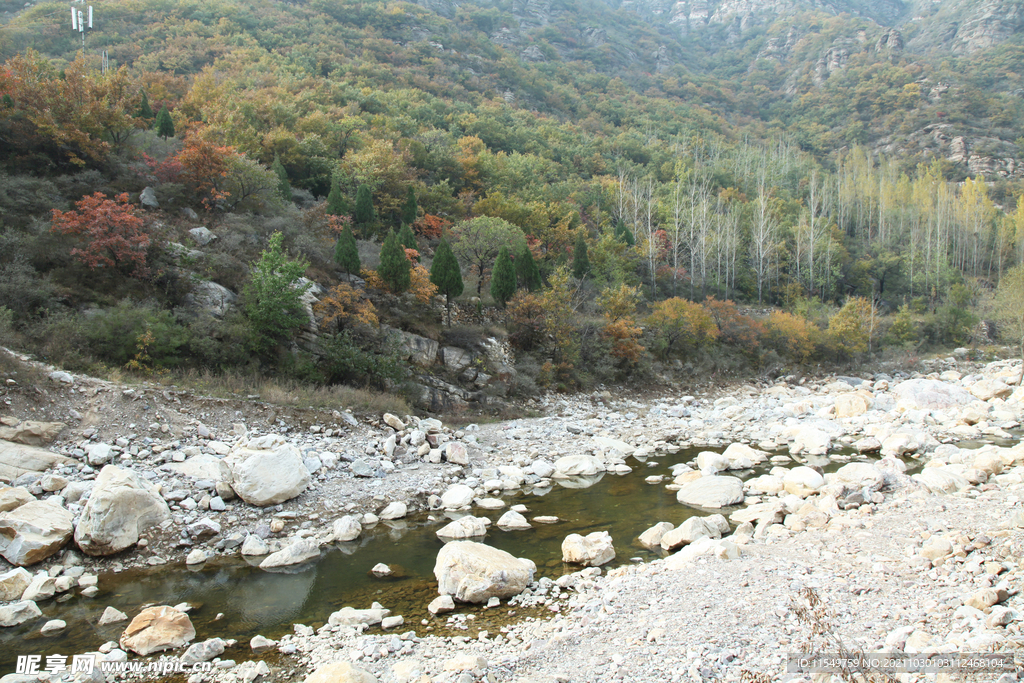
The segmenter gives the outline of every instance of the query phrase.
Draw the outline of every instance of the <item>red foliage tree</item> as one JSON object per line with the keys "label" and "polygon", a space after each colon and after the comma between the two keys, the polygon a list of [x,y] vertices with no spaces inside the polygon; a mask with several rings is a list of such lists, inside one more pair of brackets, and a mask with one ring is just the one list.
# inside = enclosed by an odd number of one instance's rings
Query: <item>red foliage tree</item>
{"label": "red foliage tree", "polygon": [[144,219],[135,214],[135,209],[129,202],[127,193],[118,194],[114,199],[107,199],[103,193],[97,192],[92,195],[86,195],[76,203],[77,210],[65,212],[56,209],[52,211],[51,230],[58,233],[81,237],[84,247],[72,249],[71,254],[90,268],[118,268],[132,264],[131,276],[140,277],[146,274],[146,254],[150,241],[149,237],[144,231]]}
{"label": "red foliage tree", "polygon": [[186,138],[183,148],[175,157],[182,168],[181,177],[183,181],[190,185],[206,208],[210,209],[217,202],[226,198],[229,194],[224,188],[225,180],[229,172],[229,158],[235,154],[233,147],[217,145],[199,134],[194,132]]}

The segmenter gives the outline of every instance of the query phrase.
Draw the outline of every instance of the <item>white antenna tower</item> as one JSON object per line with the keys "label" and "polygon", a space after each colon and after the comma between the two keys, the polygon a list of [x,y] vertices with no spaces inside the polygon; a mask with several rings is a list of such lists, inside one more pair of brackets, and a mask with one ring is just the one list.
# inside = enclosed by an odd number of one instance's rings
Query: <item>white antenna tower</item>
{"label": "white antenna tower", "polygon": [[[81,9],[76,9],[73,4],[71,8],[72,31],[80,33],[82,41],[82,49],[85,50],[85,32],[87,27],[90,31],[94,28],[93,21],[93,6],[89,5],[87,11],[87,18],[85,12]],[[83,4],[85,0],[72,0],[72,2],[78,2],[78,4]]]}

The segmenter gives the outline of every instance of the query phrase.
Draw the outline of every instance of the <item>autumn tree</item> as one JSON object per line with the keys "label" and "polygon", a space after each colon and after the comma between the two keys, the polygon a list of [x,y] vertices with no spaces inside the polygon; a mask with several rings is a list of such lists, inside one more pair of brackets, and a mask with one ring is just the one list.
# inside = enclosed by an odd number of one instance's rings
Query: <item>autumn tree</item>
{"label": "autumn tree", "polygon": [[516,250],[521,249],[525,244],[526,239],[522,230],[502,219],[489,217],[479,217],[456,224],[449,232],[452,249],[456,256],[478,271],[477,295],[480,295],[487,270],[492,264],[503,245]]}
{"label": "autumn tree", "polygon": [[380,253],[380,265],[377,272],[387,287],[392,293],[399,294],[409,289],[411,282],[410,272],[411,266],[403,248],[393,230],[389,230],[388,234],[383,243]]}
{"label": "autumn tree", "polygon": [[652,307],[652,312],[646,320],[647,325],[654,335],[656,348],[663,357],[667,358],[675,351],[692,351],[710,344],[718,338],[718,330],[713,319],[706,309],[697,303],[688,301],[677,297],[673,297],[656,303]]}
{"label": "autumn tree", "polygon": [[187,136],[183,147],[176,157],[182,166],[181,180],[191,188],[200,202],[208,209],[212,209],[215,204],[221,201],[227,196],[226,179],[229,173],[229,160],[234,151],[231,147],[218,145],[207,138],[201,130]]}
{"label": "autumn tree", "polygon": [[784,311],[772,311],[764,325],[765,331],[763,338],[765,345],[777,352],[780,356],[791,358],[799,362],[803,362],[809,359],[815,351],[817,339],[821,331],[812,323],[801,317]]}
{"label": "autumn tree", "polygon": [[640,297],[639,288],[621,284],[617,287],[605,289],[598,298],[597,304],[605,319],[605,325],[601,335],[611,343],[611,355],[631,365],[638,363],[646,349],[639,342],[643,332],[636,322],[636,312]]}
{"label": "autumn tree", "polygon": [[[1019,346],[1022,359],[1024,359],[1024,266],[1019,265],[1005,272],[999,283],[995,298],[995,318],[1001,325],[1001,332]],[[1018,384],[1024,384],[1024,372]]]}
{"label": "autumn tree", "polygon": [[78,200],[75,210],[64,212],[54,209],[51,215],[51,230],[58,233],[80,237],[83,246],[72,249],[72,255],[89,268],[121,268],[130,264],[132,276],[141,277],[147,272],[146,264],[147,250],[151,240],[144,230],[144,219],[135,214],[135,208],[129,202],[128,193],[122,193],[109,200],[103,193],[97,192]]}
{"label": "autumn tree", "polygon": [[430,280],[446,298],[446,307],[448,326],[451,327],[450,305],[453,298],[461,295],[464,289],[464,285],[459,264],[446,239],[442,237],[435,252],[430,271]]}
{"label": "autumn tree", "polygon": [[164,139],[175,136],[175,130],[174,123],[165,104],[156,116],[155,124],[158,135]]}
{"label": "autumn tree", "polygon": [[313,283],[301,281],[308,265],[304,260],[290,260],[283,250],[283,235],[276,231],[270,238],[267,249],[262,252],[258,261],[252,264],[250,278],[243,288],[244,311],[251,324],[253,332],[252,345],[255,351],[262,353],[268,351],[277,344],[287,340],[300,327],[309,321],[300,300]]}
{"label": "autumn tree", "polygon": [[346,227],[339,236],[336,244],[334,256],[335,261],[347,274],[352,275],[360,273],[361,263],[358,251],[358,247],[354,235],[349,227]]}
{"label": "autumn tree", "polygon": [[863,297],[850,297],[841,309],[829,319],[827,333],[831,347],[837,354],[848,357],[861,354],[869,350],[877,321],[877,314],[871,301]]}
{"label": "autumn tree", "polygon": [[326,329],[334,323],[338,331],[350,324],[376,327],[379,323],[375,307],[371,301],[347,283],[340,283],[335,286],[320,300],[313,305],[314,313],[320,317],[319,325],[322,329]]}
{"label": "autumn tree", "polygon": [[490,291],[492,297],[502,309],[515,292],[516,288],[516,279],[515,270],[507,246],[502,246],[496,259],[491,280]]}

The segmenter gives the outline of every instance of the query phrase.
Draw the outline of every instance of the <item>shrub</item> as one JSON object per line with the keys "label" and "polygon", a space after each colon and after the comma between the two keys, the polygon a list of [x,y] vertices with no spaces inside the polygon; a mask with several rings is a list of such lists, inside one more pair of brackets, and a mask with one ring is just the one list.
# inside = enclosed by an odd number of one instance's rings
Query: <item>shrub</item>
{"label": "shrub", "polygon": [[326,382],[334,384],[341,383],[352,383],[383,388],[404,379],[407,374],[406,366],[399,355],[390,349],[382,353],[376,353],[362,348],[355,343],[349,333],[346,331],[338,334],[321,337],[321,358],[318,366]]}
{"label": "shrub", "polygon": [[[119,367],[124,366],[141,352],[148,356],[145,363],[151,368],[169,368],[183,364],[189,336],[187,329],[177,322],[171,312],[133,303],[129,301],[123,301],[114,308],[97,313],[86,321],[84,334],[90,350],[98,359]],[[148,338],[140,345],[140,341],[148,332]]]}
{"label": "shrub", "polygon": [[667,358],[675,354],[692,352],[715,341],[718,335],[718,330],[713,319],[707,310],[697,303],[675,297],[657,302],[652,308],[652,313],[647,319],[647,324],[654,336],[655,348],[662,358]]}
{"label": "shrub", "polygon": [[770,314],[765,324],[765,333],[763,338],[766,346],[775,351],[781,356],[801,362],[808,360],[814,353],[819,330],[805,319],[790,313],[779,311],[775,311]]}
{"label": "shrub", "polygon": [[850,297],[841,309],[829,319],[827,331],[827,341],[833,352],[839,357],[849,357],[861,354],[869,349],[875,329],[876,312],[872,304],[868,299],[861,297]]}
{"label": "shrub", "polygon": [[718,342],[734,346],[745,353],[753,353],[759,345],[764,329],[762,324],[750,317],[739,313],[731,300],[719,301],[710,296],[705,301],[703,305],[715,322],[719,332]]}

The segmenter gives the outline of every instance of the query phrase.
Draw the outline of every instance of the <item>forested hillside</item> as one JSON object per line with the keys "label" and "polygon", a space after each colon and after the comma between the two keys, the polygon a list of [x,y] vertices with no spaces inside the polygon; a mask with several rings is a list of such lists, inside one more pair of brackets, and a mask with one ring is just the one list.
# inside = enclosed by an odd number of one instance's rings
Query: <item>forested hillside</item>
{"label": "forested hillside", "polygon": [[[608,2],[589,0],[466,3],[209,1],[121,0],[93,4],[94,26],[72,31],[70,14],[89,7],[45,2],[7,9],[0,32],[0,307],[3,335],[58,362],[134,369],[197,368],[284,373],[323,384],[342,381],[391,386],[403,376],[381,323],[448,343],[506,334],[517,352],[520,391],[648,376],[673,365],[774,372],[796,361],[847,361],[873,351],[968,344],[979,318],[999,319],[1007,341],[1018,343],[1024,214],[1021,192],[1022,5],[1018,1],[956,2]],[[216,286],[242,298],[213,315],[200,294]],[[450,247],[460,266],[458,284],[432,257]],[[307,289],[320,333],[303,338]],[[444,296],[463,305],[454,327],[446,327]],[[194,244],[197,225],[216,233],[216,242]],[[732,301],[766,311],[749,318]]]}

